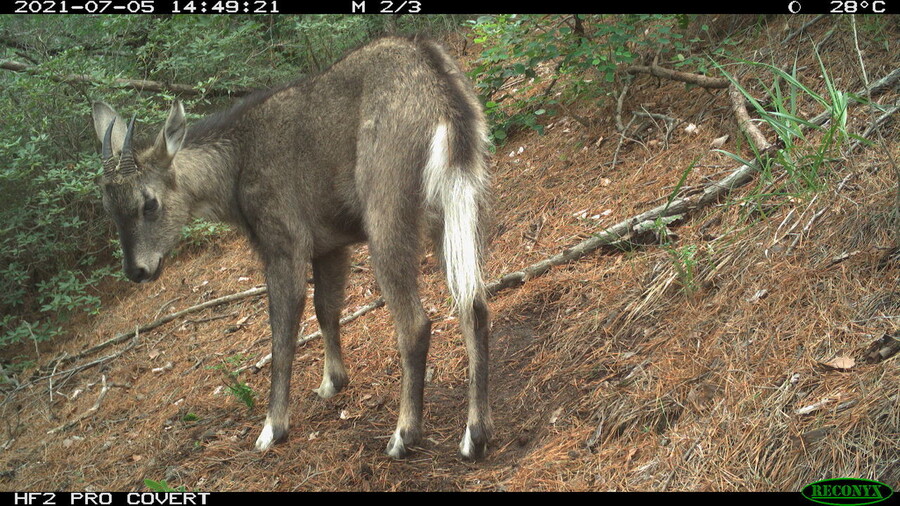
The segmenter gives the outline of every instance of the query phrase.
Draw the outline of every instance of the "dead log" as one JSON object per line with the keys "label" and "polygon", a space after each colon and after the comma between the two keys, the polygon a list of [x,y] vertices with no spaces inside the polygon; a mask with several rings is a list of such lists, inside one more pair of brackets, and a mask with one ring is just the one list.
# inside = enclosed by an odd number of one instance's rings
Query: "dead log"
{"label": "dead log", "polygon": [[661,67],[655,64],[648,66],[630,66],[625,69],[625,72],[633,74],[640,73],[645,73],[653,75],[657,77],[680,81],[700,86],[705,88],[720,89],[727,88],[731,83],[726,79],[672,70]]}

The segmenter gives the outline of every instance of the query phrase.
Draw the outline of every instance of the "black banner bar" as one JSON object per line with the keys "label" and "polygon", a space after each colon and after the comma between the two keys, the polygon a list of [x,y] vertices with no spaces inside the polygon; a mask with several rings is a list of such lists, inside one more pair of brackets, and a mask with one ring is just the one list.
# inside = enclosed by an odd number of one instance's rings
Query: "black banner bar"
{"label": "black banner bar", "polygon": [[[258,501],[292,504],[297,504],[309,499],[309,493],[299,492],[183,492],[179,493],[153,492],[0,492],[0,506],[221,506]],[[771,502],[781,505],[814,505],[799,493],[739,493],[723,492],[701,493],[697,492],[677,493],[666,492],[662,493],[635,492],[619,493],[596,493],[578,492],[565,494],[566,499],[582,499],[587,501],[608,500],[643,500],[662,503],[670,501],[688,501],[691,505],[721,504],[725,501],[741,500]],[[354,500],[365,494],[328,493],[330,499],[346,495],[347,500]],[[453,492],[464,500],[473,494],[491,494],[482,492],[474,493]],[[500,497],[513,499],[526,493],[503,493]],[[549,493],[528,493],[529,497],[553,494]],[[396,497],[398,493],[392,492],[390,497]]]}
{"label": "black banner bar", "polygon": [[402,15],[457,14],[551,14],[556,13],[579,14],[766,14],[896,14],[898,0],[756,0],[748,2],[641,2],[541,1],[515,2],[508,0],[477,1],[473,0],[0,0],[6,8],[0,13],[13,14],[361,14]]}

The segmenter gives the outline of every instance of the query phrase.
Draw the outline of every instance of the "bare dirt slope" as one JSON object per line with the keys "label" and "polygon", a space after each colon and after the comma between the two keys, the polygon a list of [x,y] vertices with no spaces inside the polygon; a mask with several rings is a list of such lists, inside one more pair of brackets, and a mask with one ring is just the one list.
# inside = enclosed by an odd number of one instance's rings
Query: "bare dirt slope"
{"label": "bare dirt slope", "polygon": [[[258,395],[251,409],[228,393],[222,369],[252,363],[269,352],[266,298],[252,297],[189,315],[73,363],[62,364],[56,373],[114,354],[100,365],[34,382],[3,403],[0,442],[0,490],[146,490],[144,478],[198,490],[795,490],[816,479],[844,476],[867,477],[900,487],[900,369],[897,357],[869,360],[872,343],[898,332],[900,292],[891,221],[896,204],[898,147],[895,127],[881,131],[886,142],[824,163],[819,192],[789,195],[779,190],[789,177],[775,167],[772,181],[760,180],[672,228],[670,246],[648,245],[602,250],[493,297],[492,396],[497,436],[486,462],[462,462],[455,450],[465,421],[466,357],[436,262],[430,254],[423,260],[422,297],[435,322],[426,392],[426,439],[407,461],[392,461],[382,453],[397,416],[400,369],[388,311],[381,308],[345,326],[342,335],[352,384],[332,400],[319,400],[311,390],[319,385],[323,356],[319,340],[299,348],[294,365],[292,431],[289,441],[262,455],[252,449],[265,412],[269,368],[239,375]],[[647,121],[645,130],[620,145],[614,123],[615,101],[578,103],[545,120],[546,135],[518,132],[493,156],[497,225],[487,272],[492,280],[556,253],[614,223],[666,201],[689,166],[695,164],[680,190],[683,194],[721,178],[738,164],[709,147],[714,138],[731,134],[723,149],[747,154],[724,91],[708,91],[644,75],[637,77],[624,101],[625,112],[644,109],[680,120],[678,127]],[[108,283],[102,316],[73,323],[70,339],[39,348],[41,366],[64,353],[73,354],[163,314],[264,283],[260,268],[243,238],[229,234],[210,245],[183,249],[156,284]],[[808,19],[777,18],[741,29],[739,55],[785,65],[796,57],[805,83],[822,91],[822,81],[812,49],[839,20],[823,20],[785,46],[779,42]],[[852,34],[838,28],[820,48],[824,64],[839,87],[853,91],[864,85]],[[868,78],[874,80],[897,67],[894,32],[871,34],[859,41]],[[363,246],[356,254],[348,291],[347,313],[379,297]],[[850,119],[851,130],[860,132],[874,113],[858,106]],[[306,332],[317,329],[308,303]],[[895,89],[879,98],[883,104],[897,101]],[[109,388],[92,414],[104,380]],[[683,130],[691,122],[699,127],[695,134]],[[810,102],[808,117],[822,111]]]}

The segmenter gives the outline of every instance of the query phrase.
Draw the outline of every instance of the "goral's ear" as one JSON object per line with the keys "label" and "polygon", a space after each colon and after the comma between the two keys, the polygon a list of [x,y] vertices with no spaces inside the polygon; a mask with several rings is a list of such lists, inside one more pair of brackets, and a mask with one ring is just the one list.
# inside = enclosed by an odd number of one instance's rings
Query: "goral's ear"
{"label": "goral's ear", "polygon": [[186,136],[187,130],[184,107],[180,101],[175,101],[172,106],[166,121],[155,142],[154,147],[154,151],[158,158],[167,165],[171,162],[175,155],[182,147]]}
{"label": "goral's ear", "polygon": [[95,132],[98,138],[102,143],[110,123],[115,120],[111,137],[111,148],[114,155],[118,155],[121,151],[126,131],[127,123],[112,107],[105,103],[100,101],[92,103],[92,109]]}

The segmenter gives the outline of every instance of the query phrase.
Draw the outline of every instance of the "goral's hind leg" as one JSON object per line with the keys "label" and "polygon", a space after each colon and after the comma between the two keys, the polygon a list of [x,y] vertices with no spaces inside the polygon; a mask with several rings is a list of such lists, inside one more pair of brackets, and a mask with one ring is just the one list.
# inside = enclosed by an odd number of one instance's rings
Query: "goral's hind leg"
{"label": "goral's hind leg", "polygon": [[325,356],[323,376],[320,386],[314,390],[321,398],[326,399],[334,396],[348,384],[348,377],[342,357],[339,329],[340,312],[344,301],[344,294],[348,270],[349,257],[347,248],[340,248],[327,254],[312,260],[315,287],[314,292],[314,302],[317,319],[322,333],[325,350]]}
{"label": "goral's hind leg", "polygon": [[484,296],[478,296],[470,308],[461,308],[460,315],[461,330],[464,337],[469,358],[469,402],[467,426],[459,447],[461,455],[467,459],[478,460],[484,457],[493,428],[488,396],[489,356],[489,315]]}
{"label": "goral's hind leg", "polygon": [[367,218],[379,226],[370,228],[369,233],[371,258],[377,280],[388,308],[393,317],[402,368],[400,410],[397,426],[386,448],[386,453],[393,458],[402,458],[408,454],[410,446],[419,442],[422,432],[422,419],[426,361],[430,341],[431,325],[420,299],[417,286],[419,267],[419,257],[418,216],[411,210],[406,214],[403,204],[392,202],[388,198],[377,203],[370,211]]}
{"label": "goral's hind leg", "polygon": [[386,301],[395,321],[397,341],[402,365],[400,408],[397,426],[388,443],[386,453],[396,459],[403,458],[408,454],[410,446],[418,443],[422,434],[422,421],[426,360],[430,342],[431,324],[418,296],[415,277],[402,276],[388,268],[382,268],[381,273],[377,275]]}

